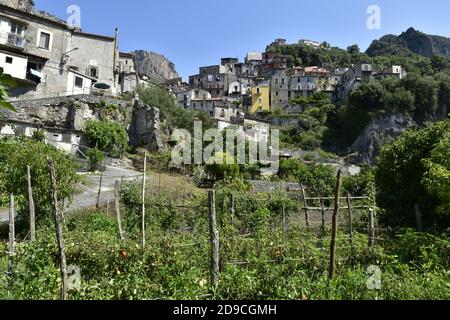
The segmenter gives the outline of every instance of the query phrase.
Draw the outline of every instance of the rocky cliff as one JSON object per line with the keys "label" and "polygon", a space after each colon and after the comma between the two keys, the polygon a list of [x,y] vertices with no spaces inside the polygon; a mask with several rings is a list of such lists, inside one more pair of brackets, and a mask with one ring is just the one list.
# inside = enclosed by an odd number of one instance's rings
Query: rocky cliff
{"label": "rocky cliff", "polygon": [[386,55],[399,55],[397,54],[408,55],[415,54],[430,57],[435,55],[442,56],[446,56],[450,57],[450,38],[439,36],[426,34],[422,32],[418,31],[413,28],[409,28],[407,31],[398,36],[392,34],[384,36],[378,40],[373,41],[371,45],[365,52],[371,56]]}
{"label": "rocky cliff", "polygon": [[149,77],[151,82],[156,83],[160,83],[179,77],[175,67],[175,64],[162,55],[149,51],[139,50],[134,52],[133,51],[137,68],[140,73]]}
{"label": "rocky cliff", "polygon": [[386,116],[379,116],[373,119],[351,147],[351,151],[359,153],[355,162],[365,163],[370,165],[374,165],[374,160],[379,154],[381,147],[395,139],[408,129],[416,126],[415,121],[409,116],[401,113],[398,113]]}

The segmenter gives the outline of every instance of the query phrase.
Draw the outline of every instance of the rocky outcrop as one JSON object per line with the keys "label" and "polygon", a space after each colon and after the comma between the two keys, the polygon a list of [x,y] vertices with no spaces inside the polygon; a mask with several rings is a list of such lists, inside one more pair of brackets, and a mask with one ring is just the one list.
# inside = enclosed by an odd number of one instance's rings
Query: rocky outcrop
{"label": "rocky outcrop", "polygon": [[141,101],[135,98],[133,105],[133,111],[131,123],[128,130],[129,140],[130,147],[143,147],[152,152],[162,151],[164,147],[162,140],[162,134],[160,128],[160,113],[159,109],[146,105]]}
{"label": "rocky outcrop", "polygon": [[151,82],[156,83],[161,83],[176,78],[180,78],[175,68],[175,64],[162,55],[149,51],[139,50],[132,53],[134,54],[136,66],[140,74],[148,76]]}
{"label": "rocky outcrop", "polygon": [[387,116],[381,116],[374,118],[364,131],[351,147],[351,151],[359,153],[355,160],[355,161],[372,165],[374,164],[374,160],[378,155],[381,147],[385,144],[391,141],[407,130],[407,129],[415,126],[416,124],[410,116],[399,113],[398,113]]}
{"label": "rocky outcrop", "polygon": [[411,53],[428,57],[436,55],[443,56],[450,56],[450,38],[440,36],[430,35],[418,31],[413,28],[409,28],[407,31],[398,36],[392,35],[388,35],[384,36],[378,40],[375,40],[367,50],[366,53],[371,56],[386,55],[411,54]]}
{"label": "rocky outcrop", "polygon": [[59,97],[19,101],[12,103],[17,112],[13,112],[3,109],[0,110],[7,122],[15,122],[35,124],[44,127],[66,129],[80,131],[83,129],[85,123],[88,119],[109,120],[121,123],[127,127],[131,120],[131,105],[129,101],[92,95],[79,95],[81,96]]}

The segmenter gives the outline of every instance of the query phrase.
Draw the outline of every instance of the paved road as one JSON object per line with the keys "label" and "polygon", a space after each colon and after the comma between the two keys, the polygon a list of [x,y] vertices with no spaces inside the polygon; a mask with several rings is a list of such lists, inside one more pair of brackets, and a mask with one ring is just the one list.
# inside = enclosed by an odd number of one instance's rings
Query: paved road
{"label": "paved road", "polygon": [[[103,173],[102,186],[100,197],[100,204],[103,205],[107,203],[109,198],[111,202],[114,198],[114,192],[115,182],[124,178],[125,181],[140,178],[142,173],[132,170],[107,166],[105,172]],[[86,208],[90,208],[96,206],[97,198],[100,182],[100,175],[87,175],[87,186],[83,186],[83,192],[74,196],[72,204],[64,211],[71,212]]]}
{"label": "paved road", "polygon": [[[102,188],[101,190],[100,201],[101,205],[105,205],[108,201],[108,197],[112,201],[114,198],[114,189],[115,181],[119,180],[123,177],[125,181],[130,180],[137,179],[142,177],[142,173],[133,170],[106,166],[106,170],[103,174]],[[75,195],[72,204],[64,211],[69,213],[81,209],[95,207],[96,205],[98,192],[100,181],[100,175],[87,175],[87,184],[82,186],[82,193]],[[8,208],[0,208],[0,222],[9,222]]]}

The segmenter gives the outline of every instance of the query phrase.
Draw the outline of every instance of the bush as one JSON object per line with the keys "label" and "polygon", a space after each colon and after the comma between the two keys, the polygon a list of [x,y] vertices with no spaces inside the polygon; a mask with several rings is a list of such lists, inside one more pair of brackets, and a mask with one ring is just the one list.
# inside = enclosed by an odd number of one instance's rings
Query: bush
{"label": "bush", "polygon": [[336,183],[336,177],[334,169],[331,167],[316,163],[311,165],[305,164],[294,158],[281,161],[279,173],[280,178],[290,181],[298,182],[308,187],[310,195],[327,196],[334,194]]}
{"label": "bush", "polygon": [[448,135],[450,131],[450,121],[433,123],[420,130],[411,130],[402,135],[399,139],[383,148],[378,159],[375,178],[378,192],[377,198],[378,204],[385,212],[382,218],[384,223],[395,226],[404,226],[415,227],[415,222],[414,205],[419,204],[423,212],[424,223],[430,227],[437,226],[444,228],[449,227],[449,210],[441,210],[449,206],[448,190],[450,185],[448,152],[450,145]]}
{"label": "bush", "polygon": [[18,139],[10,139],[0,142],[0,192],[5,194],[14,193],[16,197],[16,203],[20,220],[26,220],[29,215],[25,212],[27,195],[27,165],[29,165],[31,170],[31,181],[36,209],[37,220],[48,218],[51,211],[51,207],[50,178],[48,166],[47,157],[52,159],[54,164],[57,177],[58,197],[60,201],[67,199],[71,199],[75,192],[76,184],[79,180],[76,171],[77,165],[75,161],[65,153],[43,142],[25,138]]}
{"label": "bush", "polygon": [[99,149],[95,148],[93,149],[89,149],[86,154],[87,157],[89,162],[89,170],[94,172],[95,171],[99,170],[102,163],[105,159],[105,155]]}
{"label": "bush", "polygon": [[128,149],[128,135],[124,127],[117,123],[111,121],[107,121],[87,120],[85,127],[84,132],[91,146],[99,149],[114,158],[122,158]]}

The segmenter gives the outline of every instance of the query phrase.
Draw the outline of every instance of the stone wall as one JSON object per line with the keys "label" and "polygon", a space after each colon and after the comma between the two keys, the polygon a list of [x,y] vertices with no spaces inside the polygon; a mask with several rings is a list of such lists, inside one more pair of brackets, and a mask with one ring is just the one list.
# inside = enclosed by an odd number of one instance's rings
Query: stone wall
{"label": "stone wall", "polygon": [[135,147],[144,147],[153,152],[160,151],[165,148],[162,139],[162,135],[160,119],[160,113],[159,109],[146,105],[141,101],[134,99],[132,120],[128,129],[129,141],[130,146]]}
{"label": "stone wall", "polygon": [[[92,95],[78,95],[80,96],[60,97],[19,101],[11,102],[18,112],[12,112],[5,110],[1,110],[0,113],[4,114],[6,120],[17,121],[39,124],[49,127],[56,127],[77,130],[81,130],[86,120],[95,118],[103,120],[107,119],[119,122],[127,126],[131,119],[131,102],[123,100],[100,96]],[[117,110],[107,107],[109,106],[118,106]]]}
{"label": "stone wall", "polygon": [[165,139],[163,134],[160,129],[160,116],[159,109],[145,105],[143,102],[137,99],[129,101],[94,95],[79,95],[81,96],[60,97],[12,102],[18,112],[12,112],[5,109],[0,109],[0,115],[3,115],[7,123],[20,123],[26,127],[32,126],[36,127],[60,129],[67,131],[74,131],[81,132],[83,129],[87,120],[91,119],[100,120],[108,120],[120,123],[128,130],[129,138],[129,142],[132,147],[145,147],[150,151],[159,151],[165,148]]}

